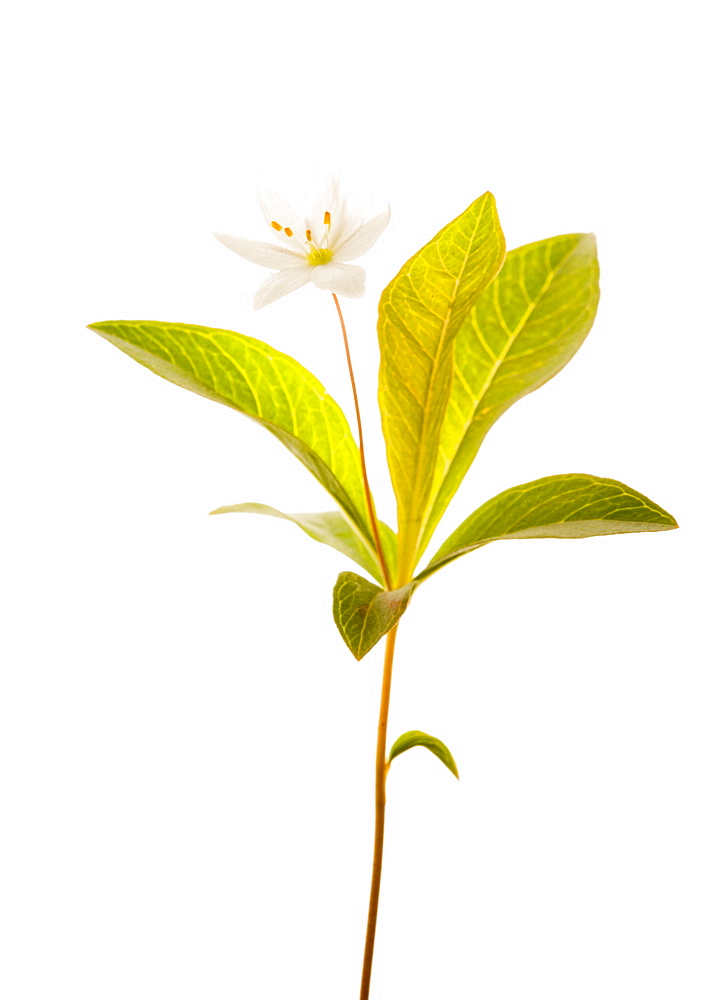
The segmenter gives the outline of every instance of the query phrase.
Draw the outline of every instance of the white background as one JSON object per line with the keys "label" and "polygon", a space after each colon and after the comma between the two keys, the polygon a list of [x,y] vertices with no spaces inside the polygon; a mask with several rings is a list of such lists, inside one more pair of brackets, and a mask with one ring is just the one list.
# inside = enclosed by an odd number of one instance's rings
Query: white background
{"label": "white background", "polygon": [[698,3],[312,4],[16,4],[4,36],[5,93],[4,364],[8,653],[2,675],[2,904],[6,953],[0,978],[4,1000],[350,1000],[357,998],[371,853],[373,753],[381,653],[353,662],[331,621],[331,588],[347,561],[283,522],[206,514],[220,504],[255,500],[293,511],[330,507],[320,488],[278,443],[240,415],[162,382],[83,328],[92,321],[125,318],[176,320],[238,329],[296,355],[348,410],[350,397],[332,303],[311,286],[255,314],[250,299],[266,272],[227,252],[210,232],[266,238],[254,195],[257,180],[300,193],[316,167],[338,165],[350,189],[393,206],[392,225],[369,256],[367,296],[345,306],[370,436],[369,463],[384,517],[393,517],[376,412],[376,304],[380,291],[408,256],[489,187],[497,199],[509,247],[563,232],[596,231],[603,269],[603,300],[594,330],[575,360],[550,384],[514,407],[491,433],[440,535],[498,490],[545,475],[581,471],[623,480],[674,512],[680,531],[573,542],[537,541],[494,545],[445,569],[419,592],[400,632],[389,737],[419,727],[446,740],[461,766],[460,784],[424,750],[401,757],[390,774],[386,864],[372,1000],[712,1000],[714,995],[716,739],[710,544],[713,356],[713,162],[708,162],[708,32]]}

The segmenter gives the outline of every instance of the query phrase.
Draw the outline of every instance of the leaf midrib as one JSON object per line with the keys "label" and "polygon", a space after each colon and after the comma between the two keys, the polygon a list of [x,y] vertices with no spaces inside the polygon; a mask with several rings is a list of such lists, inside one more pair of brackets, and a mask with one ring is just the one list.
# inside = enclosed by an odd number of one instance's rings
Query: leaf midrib
{"label": "leaf midrib", "polygon": [[[412,491],[408,518],[411,522],[414,516],[415,498],[422,480],[426,458],[424,445],[425,435],[425,429],[428,424],[427,416],[430,412],[434,395],[434,389],[438,360],[441,356],[443,348],[459,291],[460,283],[483,217],[486,207],[483,203],[471,234],[468,246],[463,258],[459,272],[456,276],[448,310],[443,321],[437,348],[428,383],[418,439],[418,461],[415,476],[416,487]],[[418,541],[425,522],[425,517],[418,529],[416,541]]]}
{"label": "leaf midrib", "polygon": [[[522,318],[511,335],[508,330],[497,295],[499,274],[493,285],[493,295],[500,322],[503,328],[508,334],[508,339],[503,349],[496,358],[488,376],[472,408],[472,417],[467,427],[474,423],[476,411],[490,388],[499,369],[505,361],[516,339],[521,334],[534,311],[552,283],[555,276],[572,254],[576,248],[575,246],[562,260],[559,266],[550,271],[534,301],[528,296],[529,304]],[[524,268],[524,259],[520,257],[520,267]]]}

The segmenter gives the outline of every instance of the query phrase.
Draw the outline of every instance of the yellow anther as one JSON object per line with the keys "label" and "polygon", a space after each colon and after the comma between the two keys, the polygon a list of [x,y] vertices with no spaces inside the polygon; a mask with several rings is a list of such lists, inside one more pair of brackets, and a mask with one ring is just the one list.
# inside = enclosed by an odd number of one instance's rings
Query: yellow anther
{"label": "yellow anther", "polygon": [[287,227],[284,230],[286,236],[291,237],[293,236],[293,232],[291,228]]}
{"label": "yellow anther", "polygon": [[278,222],[274,221],[271,222],[271,227],[280,232],[283,228]]}
{"label": "yellow anther", "polygon": [[324,224],[326,225],[330,225],[331,223],[331,215],[329,211],[325,211],[324,216]]}
{"label": "yellow anther", "polygon": [[312,236],[311,231],[312,230],[308,229],[304,232],[306,232],[306,238],[308,242],[312,242]]}

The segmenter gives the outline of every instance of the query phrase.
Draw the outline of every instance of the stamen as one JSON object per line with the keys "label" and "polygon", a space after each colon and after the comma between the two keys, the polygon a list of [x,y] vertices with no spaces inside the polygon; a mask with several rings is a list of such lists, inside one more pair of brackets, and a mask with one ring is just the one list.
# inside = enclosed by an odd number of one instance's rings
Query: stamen
{"label": "stamen", "polygon": [[326,225],[330,225],[331,223],[331,215],[329,211],[325,211],[324,214],[324,224]]}
{"label": "stamen", "polygon": [[270,225],[274,229],[279,232],[282,231],[283,227],[277,222],[276,221],[272,221]]}
{"label": "stamen", "polygon": [[306,238],[308,242],[312,242],[312,236],[311,231],[312,230],[308,229],[304,232],[306,232]]}
{"label": "stamen", "polygon": [[293,236],[293,232],[291,228],[287,227],[284,230],[286,236],[291,237]]}

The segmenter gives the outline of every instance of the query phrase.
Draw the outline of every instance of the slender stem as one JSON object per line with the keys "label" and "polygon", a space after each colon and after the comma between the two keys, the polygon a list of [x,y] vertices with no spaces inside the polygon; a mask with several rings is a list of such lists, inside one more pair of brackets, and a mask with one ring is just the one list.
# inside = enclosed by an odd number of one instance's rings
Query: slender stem
{"label": "slender stem", "polygon": [[349,373],[353,393],[359,440],[359,446],[362,474],[367,508],[378,558],[386,589],[391,589],[391,581],[381,542],[375,508],[368,480],[362,425],[358,396],[345,323],[337,295],[332,293],[340,321]]}
{"label": "slender stem", "polygon": [[[393,661],[397,629],[397,625],[388,633],[386,642],[376,750],[375,781],[375,827],[373,865],[360,996],[360,1000],[368,1000],[369,996],[382,868],[385,816],[387,764],[386,757],[386,744]],[[337,295],[332,293],[340,321],[356,413],[361,465],[366,503],[377,554],[386,589],[391,589],[392,583],[381,541],[375,508],[368,480],[362,424],[358,396],[345,324]]]}
{"label": "slender stem", "polygon": [[394,651],[398,624],[388,633],[386,642],[376,752],[375,821],[374,855],[361,986],[360,1000],[368,1000],[376,930],[382,866],[385,819],[387,763],[386,758],[386,740]]}

